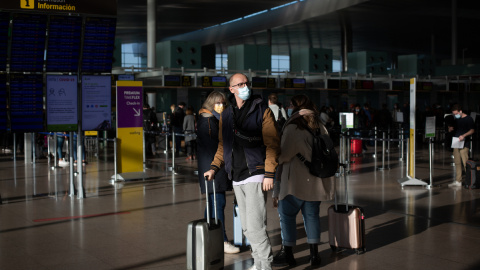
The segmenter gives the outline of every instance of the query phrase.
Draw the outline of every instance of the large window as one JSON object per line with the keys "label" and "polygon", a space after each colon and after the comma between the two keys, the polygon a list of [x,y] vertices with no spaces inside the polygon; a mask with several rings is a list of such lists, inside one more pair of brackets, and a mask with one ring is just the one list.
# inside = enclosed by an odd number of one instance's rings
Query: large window
{"label": "large window", "polygon": [[[271,74],[274,75],[282,74],[286,71],[289,71],[290,67],[290,58],[289,56],[277,55],[272,55],[271,66]],[[216,54],[216,68],[217,70],[221,70],[223,68],[228,71],[228,55],[226,54]]]}
{"label": "large window", "polygon": [[271,71],[272,75],[278,75],[286,73],[284,72],[290,70],[290,58],[289,56],[281,55],[272,55],[271,66]]}
{"label": "large window", "polygon": [[142,68],[147,66],[146,59],[146,52],[144,52],[145,45],[140,43],[131,43],[129,44],[122,44],[122,67],[130,67],[134,66],[136,68]]}
{"label": "large window", "polygon": [[332,72],[338,72],[342,71],[342,69],[341,60],[332,60]]}
{"label": "large window", "polygon": [[223,67],[226,70],[228,70],[228,54],[216,54],[216,59],[215,66],[216,70],[221,70]]}

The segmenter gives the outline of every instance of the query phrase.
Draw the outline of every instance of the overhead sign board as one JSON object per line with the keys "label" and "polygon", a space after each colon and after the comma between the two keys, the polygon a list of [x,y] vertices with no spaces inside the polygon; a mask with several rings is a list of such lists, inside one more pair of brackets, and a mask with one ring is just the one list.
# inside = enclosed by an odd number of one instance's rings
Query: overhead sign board
{"label": "overhead sign board", "polygon": [[105,0],[101,1],[91,0],[58,0],[54,1],[50,0],[10,0],[8,1],[1,1],[0,5],[0,9],[7,9],[27,12],[32,11],[51,13],[72,13],[93,14],[115,16],[117,15],[117,0]]}
{"label": "overhead sign board", "polygon": [[7,81],[6,74],[0,74],[0,131],[6,130],[7,128],[7,87],[6,85]]}
{"label": "overhead sign board", "polygon": [[43,92],[43,74],[10,74],[10,113],[11,127],[12,131],[23,131],[27,132],[44,131]]}
{"label": "overhead sign board", "polygon": [[306,79],[302,78],[285,78],[284,81],[284,87],[287,88],[305,88],[306,86]]}
{"label": "overhead sign board", "polygon": [[227,87],[227,81],[226,77],[222,76],[206,76],[202,77],[202,86],[205,87]]}

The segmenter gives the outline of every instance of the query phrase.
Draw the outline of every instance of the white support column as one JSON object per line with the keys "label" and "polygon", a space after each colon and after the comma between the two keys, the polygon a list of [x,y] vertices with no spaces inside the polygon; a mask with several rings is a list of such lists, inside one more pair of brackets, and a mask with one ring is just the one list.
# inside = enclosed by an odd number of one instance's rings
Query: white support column
{"label": "white support column", "polygon": [[155,53],[156,45],[156,0],[147,0],[147,67],[150,68],[154,68],[156,64],[156,51]]}
{"label": "white support column", "polygon": [[452,53],[451,57],[452,65],[456,65],[457,59],[457,0],[452,0],[452,33],[451,31],[452,36],[451,45],[452,45],[452,49],[451,53]]}

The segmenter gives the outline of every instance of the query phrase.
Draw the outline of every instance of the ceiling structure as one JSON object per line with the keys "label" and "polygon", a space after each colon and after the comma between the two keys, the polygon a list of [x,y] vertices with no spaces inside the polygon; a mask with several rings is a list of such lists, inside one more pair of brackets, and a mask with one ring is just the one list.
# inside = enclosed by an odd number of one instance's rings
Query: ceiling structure
{"label": "ceiling structure", "polygon": [[[394,60],[397,55],[412,54],[427,54],[436,56],[437,63],[451,61],[454,47],[458,64],[473,62],[480,58],[480,52],[477,48],[480,43],[480,33],[478,29],[480,22],[480,3],[476,1],[442,0],[316,0],[295,1],[271,0],[156,0],[157,29],[156,34],[157,41],[172,40],[186,40],[199,42],[203,45],[215,44],[217,53],[226,53],[229,45],[246,44],[272,45],[272,54],[289,55],[291,49],[297,47],[308,47],[333,49],[334,59],[341,59],[342,50],[353,51],[385,51]],[[146,42],[147,30],[146,1],[136,1],[118,0],[117,37],[124,43]],[[342,36],[346,37],[349,42],[342,44]],[[261,13],[255,16],[247,17],[247,15]],[[282,8],[274,8],[290,3]],[[454,26],[456,31],[452,32]]]}

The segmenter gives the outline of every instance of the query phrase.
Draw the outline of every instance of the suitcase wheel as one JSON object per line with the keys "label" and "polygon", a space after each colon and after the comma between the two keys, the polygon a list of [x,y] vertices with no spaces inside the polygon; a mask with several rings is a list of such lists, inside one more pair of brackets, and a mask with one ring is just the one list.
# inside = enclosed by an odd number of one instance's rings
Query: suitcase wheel
{"label": "suitcase wheel", "polygon": [[355,251],[357,255],[358,255],[362,254],[366,252],[366,248],[364,247],[365,248],[357,249]]}

